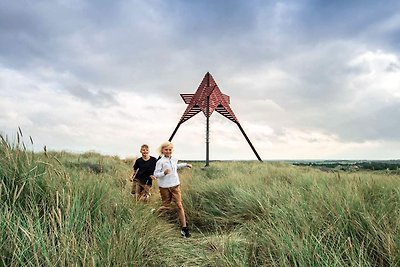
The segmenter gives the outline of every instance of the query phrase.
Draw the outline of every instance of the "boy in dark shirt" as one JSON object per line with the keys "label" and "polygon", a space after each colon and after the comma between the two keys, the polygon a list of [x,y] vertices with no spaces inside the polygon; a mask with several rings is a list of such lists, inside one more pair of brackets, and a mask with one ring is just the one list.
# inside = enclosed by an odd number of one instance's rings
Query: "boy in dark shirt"
{"label": "boy in dark shirt", "polygon": [[157,159],[149,155],[149,146],[145,144],[141,146],[140,152],[143,156],[136,160],[133,166],[134,172],[134,179],[136,182],[135,195],[136,201],[142,200],[147,201],[150,195],[150,189],[152,185],[152,181],[154,178],[153,174],[155,169]]}

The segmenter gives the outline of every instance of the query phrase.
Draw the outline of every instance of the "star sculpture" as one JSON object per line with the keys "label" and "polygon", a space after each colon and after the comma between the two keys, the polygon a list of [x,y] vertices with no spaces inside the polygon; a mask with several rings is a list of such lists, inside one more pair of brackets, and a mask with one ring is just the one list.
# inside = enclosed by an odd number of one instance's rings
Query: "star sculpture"
{"label": "star sculpture", "polygon": [[206,117],[207,121],[206,134],[206,166],[209,166],[209,118],[214,111],[216,111],[228,119],[237,124],[239,128],[255,154],[258,160],[262,161],[260,157],[241,126],[237,118],[229,105],[230,103],[230,97],[222,93],[211,74],[207,72],[204,77],[197,90],[194,94],[180,94],[184,102],[188,105],[170,138],[169,141],[171,141],[176,133],[181,124],[202,111]]}

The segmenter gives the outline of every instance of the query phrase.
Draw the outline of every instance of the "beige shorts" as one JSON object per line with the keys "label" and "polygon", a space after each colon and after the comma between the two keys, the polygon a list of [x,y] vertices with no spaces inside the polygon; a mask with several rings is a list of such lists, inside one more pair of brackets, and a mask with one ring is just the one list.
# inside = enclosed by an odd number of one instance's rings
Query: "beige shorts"
{"label": "beige shorts", "polygon": [[148,197],[149,195],[151,186],[147,185],[148,184],[143,184],[141,181],[137,180],[136,179],[135,192],[138,198],[139,197],[144,196]]}
{"label": "beige shorts", "polygon": [[168,207],[171,203],[173,200],[175,203],[182,202],[181,192],[180,188],[180,184],[176,186],[167,188],[159,188],[163,206]]}

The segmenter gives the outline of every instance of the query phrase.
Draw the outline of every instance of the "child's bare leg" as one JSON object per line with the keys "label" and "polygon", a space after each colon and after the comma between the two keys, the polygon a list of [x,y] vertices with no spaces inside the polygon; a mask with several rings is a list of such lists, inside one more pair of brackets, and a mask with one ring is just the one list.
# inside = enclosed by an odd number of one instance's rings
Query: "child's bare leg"
{"label": "child's bare leg", "polygon": [[185,213],[182,202],[178,202],[176,203],[178,210],[178,216],[181,223],[182,228],[187,226],[186,223]]}
{"label": "child's bare leg", "polygon": [[135,191],[135,200],[138,201],[140,200],[141,196],[141,187],[137,181]]}
{"label": "child's bare leg", "polygon": [[131,194],[135,194],[136,192],[136,183],[137,185],[136,180],[133,179],[132,182]]}
{"label": "child's bare leg", "polygon": [[148,202],[150,195],[150,186],[146,185],[145,185],[143,189],[143,197],[142,197],[145,202]]}

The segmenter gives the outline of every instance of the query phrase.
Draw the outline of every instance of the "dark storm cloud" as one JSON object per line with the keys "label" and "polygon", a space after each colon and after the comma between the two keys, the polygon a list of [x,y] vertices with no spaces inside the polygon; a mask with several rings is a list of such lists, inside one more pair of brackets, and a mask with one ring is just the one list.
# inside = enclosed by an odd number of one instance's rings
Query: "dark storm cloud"
{"label": "dark storm cloud", "polygon": [[83,86],[77,85],[78,86],[68,87],[67,89],[71,94],[81,100],[86,101],[96,106],[105,106],[118,105],[117,101],[112,93],[105,92],[101,90],[93,91],[95,90],[90,90],[87,88]]}
{"label": "dark storm cloud", "polygon": [[208,44],[213,46],[213,42],[217,43],[228,36],[238,37],[239,41],[241,36],[245,37],[248,33],[253,31],[257,21],[257,5],[266,5],[259,1],[215,1],[207,0],[205,1],[179,1],[177,5],[171,5],[169,9],[179,23],[176,25],[182,32],[185,36],[189,36],[192,42],[203,41],[212,42]]}
{"label": "dark storm cloud", "polygon": [[[127,76],[134,73],[135,68],[140,67],[140,60],[134,60],[136,55],[140,54],[145,44],[139,45],[141,37],[139,33],[143,25],[132,24],[140,11],[134,8],[130,14],[124,15],[124,7],[121,2],[89,2],[71,1],[59,2],[47,1],[33,2],[3,1],[0,5],[0,58],[6,65],[17,69],[32,70],[39,67],[50,67],[60,72],[68,72],[80,79],[85,79],[93,84],[120,85],[121,76]],[[127,73],[128,64],[131,72]],[[146,37],[142,43],[147,42]]]}
{"label": "dark storm cloud", "polygon": [[55,3],[53,4],[44,1],[40,2],[20,1],[2,1],[0,4],[0,35],[1,39],[0,46],[0,57],[10,66],[22,68],[31,65],[35,61],[41,64],[49,63],[48,60],[54,60],[58,53],[63,50],[56,46],[58,38],[77,29],[78,22],[81,21],[78,14],[74,14],[73,10],[67,6],[61,6]]}
{"label": "dark storm cloud", "polygon": [[370,44],[390,46],[393,49],[400,50],[398,35],[400,29],[399,25],[395,28],[383,30],[376,29],[376,26],[397,16],[400,14],[400,2],[395,0],[383,1],[362,0],[350,1],[333,1],[314,0],[306,2],[299,13],[299,18],[298,23],[301,24],[301,28],[305,38],[309,38],[310,42],[318,41],[340,39],[358,39],[363,40]]}

